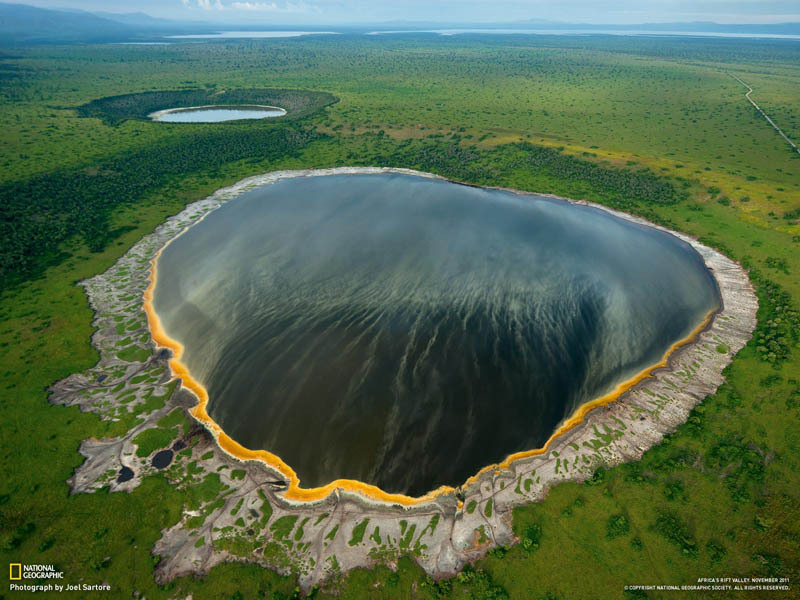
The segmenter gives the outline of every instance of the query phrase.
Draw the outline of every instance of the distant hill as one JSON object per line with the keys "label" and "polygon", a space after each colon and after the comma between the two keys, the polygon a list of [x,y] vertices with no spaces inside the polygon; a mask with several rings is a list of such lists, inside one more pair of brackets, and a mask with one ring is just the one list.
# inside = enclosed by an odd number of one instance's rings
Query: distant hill
{"label": "distant hill", "polygon": [[127,25],[137,27],[150,27],[170,26],[174,23],[170,20],[153,17],[143,12],[127,13],[117,13],[101,11],[94,11],[92,14],[99,17]]}
{"label": "distant hill", "polygon": [[[225,30],[272,30],[279,29],[317,31],[321,26],[296,25],[214,24],[206,22],[175,21],[153,17],[143,12],[126,13],[98,12],[93,13],[77,10],[58,10],[0,2],[0,46],[13,46],[23,44],[117,42],[158,39],[171,34],[194,34]],[[731,25],[708,22],[673,23],[656,23],[629,25],[613,24],[584,24],[556,22],[533,19],[527,21],[486,23],[443,23],[404,21],[368,25],[358,24],[334,27],[337,31],[357,33],[373,30],[382,31],[397,29],[416,31],[453,28],[458,29],[470,28],[484,30],[488,33],[493,30],[507,28],[551,31],[566,30],[585,32],[619,31],[668,32],[774,35],[800,35],[800,23],[758,24],[737,24]]]}
{"label": "distant hill", "polygon": [[0,44],[71,42],[90,42],[123,40],[132,37],[136,30],[128,25],[89,13],[43,9],[27,5],[0,3]]}
{"label": "distant hill", "polygon": [[647,31],[660,32],[677,31],[691,33],[699,33],[704,32],[713,33],[786,35],[800,35],[800,23],[752,24],[724,24],[703,21],[689,22],[653,23],[633,24],[585,24],[545,21],[533,19],[519,22],[515,24],[527,28],[543,30],[581,30],[585,31],[600,30],[633,31]]}
{"label": "distant hill", "polygon": [[101,11],[94,11],[93,14],[99,17],[127,25],[141,30],[150,31],[158,31],[167,30],[171,32],[186,31],[200,31],[217,30],[221,26],[199,21],[177,21],[168,19],[153,17],[143,12],[127,13],[117,13]]}
{"label": "distant hill", "polygon": [[153,17],[143,12],[127,13],[99,12],[89,12],[73,9],[60,10],[39,8],[28,5],[5,3],[0,2],[0,46],[5,45],[55,43],[88,43],[144,40],[158,38],[168,34],[201,33],[218,30],[220,26],[202,22],[184,21],[175,21]]}

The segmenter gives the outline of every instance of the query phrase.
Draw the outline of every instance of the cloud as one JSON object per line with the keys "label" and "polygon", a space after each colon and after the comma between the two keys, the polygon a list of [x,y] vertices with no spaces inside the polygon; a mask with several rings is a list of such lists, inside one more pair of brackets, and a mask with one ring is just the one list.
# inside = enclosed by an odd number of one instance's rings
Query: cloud
{"label": "cloud", "polygon": [[256,10],[277,10],[278,8],[277,4],[273,2],[233,2],[232,7],[237,9]]}
{"label": "cloud", "polygon": [[[197,0],[197,6],[205,10],[210,10],[214,9],[218,10],[222,10],[225,8],[220,0]],[[182,0],[183,6],[190,6],[191,4],[190,0]]]}
{"label": "cloud", "polygon": [[[241,14],[245,12],[258,13],[319,15],[324,12],[320,7],[314,4],[310,4],[302,0],[297,1],[287,0],[224,0],[197,0],[179,0],[184,9],[194,10],[199,8],[204,11],[225,11],[229,18],[235,18],[236,14]],[[334,0],[335,4],[340,7],[345,0]],[[354,0],[358,3],[362,0]]]}
{"label": "cloud", "polygon": [[302,2],[299,3],[287,2],[280,5],[275,2],[268,2],[258,1],[254,2],[246,1],[234,1],[231,5],[233,9],[256,11],[273,12],[300,13],[317,12],[317,8]]}

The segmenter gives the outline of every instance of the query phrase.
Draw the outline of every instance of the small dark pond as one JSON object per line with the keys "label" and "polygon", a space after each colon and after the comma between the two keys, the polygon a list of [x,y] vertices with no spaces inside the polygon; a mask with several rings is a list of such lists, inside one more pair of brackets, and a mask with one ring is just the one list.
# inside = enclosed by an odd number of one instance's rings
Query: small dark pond
{"label": "small dark pond", "polygon": [[134,477],[134,471],[127,466],[123,466],[119,471],[117,479],[117,483],[121,483],[126,482],[130,480]]}
{"label": "small dark pond", "polygon": [[173,457],[173,451],[169,449],[165,449],[160,451],[155,454],[152,460],[152,466],[157,469],[163,469],[167,467],[171,464]]}

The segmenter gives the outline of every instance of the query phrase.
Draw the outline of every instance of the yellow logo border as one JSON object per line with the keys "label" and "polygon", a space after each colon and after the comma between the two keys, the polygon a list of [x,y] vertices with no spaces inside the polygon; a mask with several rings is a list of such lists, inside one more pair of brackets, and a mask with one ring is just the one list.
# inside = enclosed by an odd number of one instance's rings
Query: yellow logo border
{"label": "yellow logo border", "polygon": [[[13,581],[21,580],[22,579],[21,575],[22,571],[21,567],[22,567],[21,563],[9,563],[9,579]],[[14,570],[15,566],[17,569],[17,577],[14,576]]]}

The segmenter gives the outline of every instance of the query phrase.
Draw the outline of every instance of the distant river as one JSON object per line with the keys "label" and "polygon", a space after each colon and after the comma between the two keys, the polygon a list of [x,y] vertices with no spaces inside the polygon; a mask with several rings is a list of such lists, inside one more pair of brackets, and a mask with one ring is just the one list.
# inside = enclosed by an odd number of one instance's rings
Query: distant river
{"label": "distant river", "polygon": [[337,32],[325,31],[284,31],[277,30],[273,31],[226,31],[209,33],[178,35],[165,36],[172,39],[229,39],[252,38],[285,38],[305,36],[308,35],[334,34]]}
{"label": "distant river", "polygon": [[319,486],[339,477],[374,483],[386,491],[420,495],[442,484],[459,485],[481,468],[517,451],[539,447],[576,408],[660,360],[671,344],[686,337],[720,301],[715,283],[698,254],[687,244],[666,233],[636,225],[595,209],[552,199],[470,187],[404,174],[326,176],[286,179],[252,190],[220,207],[167,246],[160,258],[154,304],[168,334],[185,345],[184,362],[210,392],[209,413],[230,436],[247,447],[275,452],[298,473],[303,487]]}

